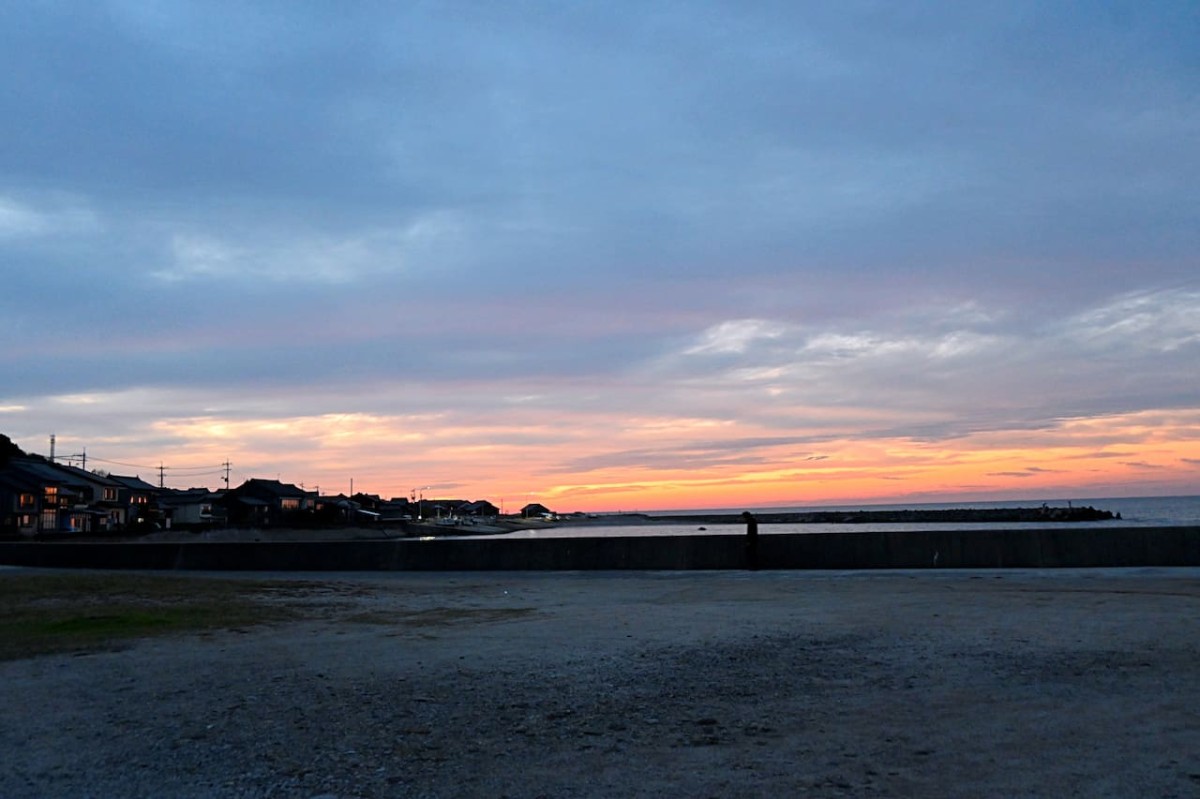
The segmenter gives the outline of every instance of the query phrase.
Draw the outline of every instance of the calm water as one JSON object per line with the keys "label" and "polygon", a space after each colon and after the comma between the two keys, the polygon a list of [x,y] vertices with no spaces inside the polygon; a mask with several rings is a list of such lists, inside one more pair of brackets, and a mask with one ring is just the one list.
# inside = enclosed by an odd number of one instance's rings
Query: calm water
{"label": "calm water", "polygon": [[[1074,527],[1139,526],[1200,526],[1200,496],[1178,497],[1136,497],[1072,500],[1075,507],[1088,506],[1121,514],[1122,520],[1070,523]],[[506,534],[502,538],[546,538],[741,534],[745,530],[742,524],[707,524],[702,531],[697,524],[604,525],[602,519],[589,524],[560,526],[539,530],[522,531]],[[958,530],[1019,529],[1063,526],[1063,523],[1039,522],[1034,523],[952,523],[941,525],[934,523],[874,524],[762,524],[759,529],[762,534],[897,531],[929,530],[943,526]],[[1037,499],[999,502],[971,502],[934,504],[782,507],[778,508],[753,508],[757,513],[784,512],[861,510],[1038,507],[1044,502],[1052,507],[1066,507],[1068,500]],[[746,508],[647,512],[648,516],[662,515],[739,513]]]}

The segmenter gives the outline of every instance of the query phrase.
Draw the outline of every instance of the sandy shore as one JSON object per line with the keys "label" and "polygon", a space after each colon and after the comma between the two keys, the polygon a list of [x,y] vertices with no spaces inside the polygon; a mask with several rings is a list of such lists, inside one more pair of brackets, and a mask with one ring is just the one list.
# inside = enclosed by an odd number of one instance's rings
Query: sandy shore
{"label": "sandy shore", "polygon": [[1200,569],[1135,570],[959,572],[557,573],[279,575],[282,580],[317,580],[289,599],[307,605],[307,620],[285,625],[141,642],[120,652],[38,658],[1,664],[0,797],[680,797],[881,796],[1200,797]]}

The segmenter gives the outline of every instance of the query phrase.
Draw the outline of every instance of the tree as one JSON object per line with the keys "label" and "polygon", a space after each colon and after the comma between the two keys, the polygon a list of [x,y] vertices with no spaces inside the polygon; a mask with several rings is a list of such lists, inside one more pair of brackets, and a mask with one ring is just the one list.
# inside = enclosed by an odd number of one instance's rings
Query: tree
{"label": "tree", "polygon": [[26,454],[20,448],[15,445],[7,435],[0,434],[0,465],[6,464],[10,460],[15,457],[21,457]]}

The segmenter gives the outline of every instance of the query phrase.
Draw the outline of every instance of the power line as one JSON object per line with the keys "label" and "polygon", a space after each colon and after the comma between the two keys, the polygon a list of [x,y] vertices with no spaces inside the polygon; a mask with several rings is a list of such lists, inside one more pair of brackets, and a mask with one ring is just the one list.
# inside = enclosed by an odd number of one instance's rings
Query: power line
{"label": "power line", "polygon": [[[86,469],[88,457],[95,462],[144,471],[158,471],[159,487],[163,489],[169,472],[171,478],[187,479],[217,475],[222,477],[226,490],[230,488],[230,476],[232,464],[228,459],[218,464],[212,464],[172,467],[160,462],[157,466],[127,462],[89,456],[85,447],[82,452],[62,457],[67,466],[79,461],[79,468]],[[56,436],[52,433],[50,437],[51,451],[51,463],[55,458]]]}
{"label": "power line", "polygon": [[152,469],[156,467],[138,464],[134,464],[112,460],[104,459],[91,456],[91,460],[97,461],[110,464],[125,466],[132,468],[145,469]]}
{"label": "power line", "polygon": [[[226,463],[212,464],[208,464],[197,466],[175,467],[160,465],[135,464],[108,459],[99,458],[88,454],[87,459],[108,464],[119,465],[133,468],[149,470],[158,470],[160,467],[165,470],[178,472],[202,470],[212,473],[220,473],[226,468]],[[74,458],[79,456],[67,456]]]}

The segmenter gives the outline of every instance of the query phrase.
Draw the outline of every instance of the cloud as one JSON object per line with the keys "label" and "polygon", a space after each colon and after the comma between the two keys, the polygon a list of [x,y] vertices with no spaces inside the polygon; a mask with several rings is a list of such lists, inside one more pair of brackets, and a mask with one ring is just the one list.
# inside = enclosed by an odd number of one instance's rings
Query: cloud
{"label": "cloud", "polygon": [[1200,291],[1179,289],[1136,292],[1118,297],[1102,306],[1078,315],[1067,321],[1063,332],[1092,351],[1117,352],[1157,351],[1163,353],[1173,353],[1200,344]]}
{"label": "cloud", "polygon": [[[706,385],[726,391],[756,391],[768,387],[773,393],[742,405],[744,413],[764,419],[783,403],[796,407],[874,409],[887,435],[952,436],[993,424],[1006,428],[1024,425],[1041,426],[1057,417],[1078,413],[1112,413],[1185,404],[1194,397],[1186,364],[1195,354],[1200,314],[1195,293],[1185,288],[1119,296],[1065,318],[1041,320],[976,311],[965,315],[954,309],[942,317],[932,307],[921,314],[877,314],[873,327],[827,324],[819,331],[808,325],[768,319],[715,324],[659,361],[657,371],[702,394]],[[697,360],[694,355],[713,351],[726,356],[720,361]],[[908,424],[894,422],[904,413],[916,414]]]}
{"label": "cloud", "polygon": [[757,342],[779,338],[786,330],[785,326],[767,321],[752,319],[744,319],[723,322],[703,332],[698,342],[684,352],[688,355],[715,354],[742,354],[751,346]]}
{"label": "cloud", "polygon": [[1062,471],[1057,469],[1049,469],[1031,466],[1023,469],[1010,471],[989,472],[987,475],[997,477],[1006,477],[1025,478],[1034,477]]}
{"label": "cloud", "polygon": [[[542,476],[579,468],[598,485],[719,485],[738,469],[782,490],[796,465],[830,475],[867,450],[878,458],[969,442],[1003,461],[945,480],[947,486],[1058,479],[1027,467],[1072,459],[1083,470],[1188,458],[1200,328],[1195,266],[1200,167],[1191,12],[1163,3],[1132,14],[1020,5],[874,6],[619,4],[616,8],[447,4],[264,7],[122,2],[78,8],[26,3],[0,29],[0,114],[12,122],[0,150],[1,406],[27,437],[52,428],[98,441],[197,446],[177,430],[226,424],[260,440],[245,461],[286,470],[286,457],[332,458],[333,445],[288,447],[277,430],[348,430],[359,445],[392,440],[391,428],[420,418],[427,465],[473,456],[499,475],[508,456]],[[1005,445],[1051,448],[1049,459],[1005,454]],[[653,478],[622,481],[621,467]],[[690,479],[671,470],[713,471]]]}
{"label": "cloud", "polygon": [[234,243],[209,235],[175,234],[170,241],[171,261],[167,267],[150,272],[152,276],[168,282],[189,281],[257,282],[342,284],[429,268],[419,259],[442,242],[450,241],[459,233],[457,224],[450,215],[430,214],[399,229],[370,231],[350,237],[336,238],[297,232],[283,240],[257,239]]}
{"label": "cloud", "polygon": [[12,197],[0,195],[0,241],[9,240],[58,236],[69,236],[99,232],[101,228],[99,220],[93,211],[82,205],[60,201],[51,201],[35,205]]}
{"label": "cloud", "polygon": [[795,436],[756,437],[736,436],[723,440],[689,440],[680,443],[671,433],[677,436],[680,425],[672,424],[666,440],[642,448],[610,451],[571,459],[562,463],[556,470],[576,474],[615,469],[634,471],[690,470],[743,465],[775,463],[781,458],[809,461],[823,460],[827,457],[796,452],[796,447],[810,445],[819,437]]}

